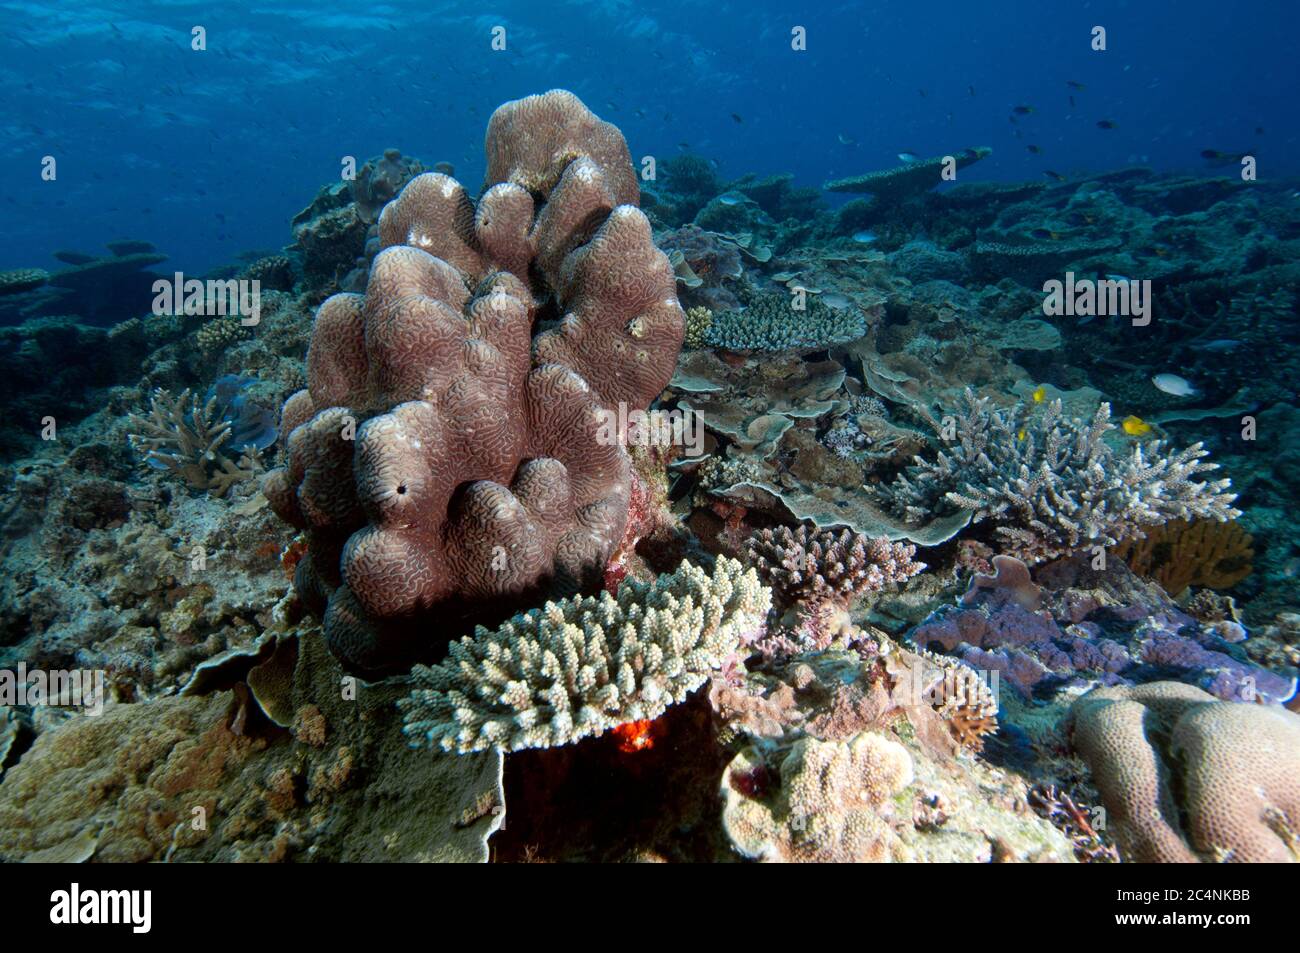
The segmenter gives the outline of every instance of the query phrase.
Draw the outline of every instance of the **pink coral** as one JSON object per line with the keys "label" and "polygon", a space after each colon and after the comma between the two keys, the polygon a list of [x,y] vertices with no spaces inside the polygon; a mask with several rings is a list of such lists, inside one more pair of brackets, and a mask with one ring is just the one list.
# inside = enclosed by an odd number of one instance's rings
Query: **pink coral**
{"label": "pink coral", "polygon": [[[357,668],[374,670],[397,666],[428,652],[430,611],[436,607],[454,619],[498,612],[521,601],[592,584],[625,532],[632,474],[626,451],[602,429],[605,408],[646,406],[666,386],[682,343],[683,321],[668,260],[653,245],[647,220],[635,206],[636,187],[623,138],[567,92],[556,91],[500,107],[488,126],[489,186],[476,207],[456,180],[436,172],[417,176],[379,216],[382,250],[375,260],[365,295],[335,295],[319,308],[308,358],[308,387],[285,403],[283,431],[288,432],[288,466],[269,475],[264,491],[279,515],[310,533],[310,556],[299,566],[298,589],[309,604],[328,599],[324,625],[332,650]],[[554,307],[559,325],[532,337],[539,310]]]}

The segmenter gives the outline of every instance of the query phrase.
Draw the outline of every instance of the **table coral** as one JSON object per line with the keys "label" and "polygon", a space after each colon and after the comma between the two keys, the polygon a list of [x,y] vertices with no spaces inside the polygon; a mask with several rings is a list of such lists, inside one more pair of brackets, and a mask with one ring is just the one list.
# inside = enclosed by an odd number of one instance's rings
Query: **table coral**
{"label": "table coral", "polygon": [[[308,387],[286,402],[281,430],[289,434],[287,467],[270,474],[264,490],[277,514],[310,535],[310,554],[299,566],[298,589],[317,610],[328,600],[324,625],[333,650],[355,667],[370,670],[403,665],[438,641],[421,622],[435,606],[472,618],[555,591],[570,592],[596,579],[623,533],[631,487],[630,464],[617,434],[604,434],[602,409],[645,407],[666,386],[682,343],[683,319],[667,258],[653,246],[648,221],[636,207],[636,183],[623,137],[569,93],[557,90],[501,106],[488,124],[488,187],[476,207],[458,181],[439,172],[413,179],[379,217],[380,252],[372,267],[365,295],[337,294],[320,306],[308,356]],[[558,325],[531,336],[538,306],[554,309]]]}
{"label": "table coral", "polygon": [[1076,702],[1071,711],[1073,743],[1090,765],[1108,813],[1107,821],[1126,859],[1142,862],[1232,861],[1237,862],[1292,862],[1300,860],[1300,716],[1277,707],[1220,701],[1194,687],[1169,681],[1140,686],[1097,689]]}
{"label": "table coral", "polygon": [[412,675],[417,688],[400,702],[412,745],[462,753],[500,747],[509,750],[565,745],[629,722],[653,719],[697,689],[762,626],[771,598],[754,573],[734,561],[720,557],[711,575],[687,563],[651,586],[625,581],[616,598],[608,594],[553,602],[514,618],[492,632],[480,626],[475,635],[450,644],[446,661],[430,667],[416,666]]}

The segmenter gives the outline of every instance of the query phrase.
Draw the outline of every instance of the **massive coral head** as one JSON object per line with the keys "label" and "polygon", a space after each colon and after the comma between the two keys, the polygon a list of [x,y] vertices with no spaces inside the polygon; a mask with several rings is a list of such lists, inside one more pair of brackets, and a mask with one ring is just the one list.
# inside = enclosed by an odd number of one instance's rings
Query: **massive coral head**
{"label": "massive coral head", "polygon": [[[310,533],[310,554],[299,566],[295,584],[306,603],[324,614],[326,634],[335,653],[359,670],[382,671],[428,655],[465,623],[595,584],[624,532],[632,480],[628,453],[603,425],[607,409],[643,409],[664,389],[673,371],[685,328],[670,264],[653,243],[625,142],[616,128],[595,118],[572,93],[554,91],[501,106],[488,125],[488,182],[477,205],[451,176],[430,172],[412,179],[379,216],[380,244],[364,295],[336,294],[318,310],[307,360],[307,388],[289,399],[282,414],[289,463],[266,480],[265,493],[279,516]],[[433,618],[450,625],[439,637],[430,634]],[[554,324],[533,337],[534,323]]]}

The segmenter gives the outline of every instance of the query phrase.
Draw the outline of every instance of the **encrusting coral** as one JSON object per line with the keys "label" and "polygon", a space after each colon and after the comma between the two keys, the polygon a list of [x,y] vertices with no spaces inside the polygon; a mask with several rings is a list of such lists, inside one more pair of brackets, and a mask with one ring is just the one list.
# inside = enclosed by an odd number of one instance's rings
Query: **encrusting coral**
{"label": "encrusting coral", "polygon": [[1071,712],[1074,745],[1089,764],[1108,813],[1108,823],[1126,860],[1141,862],[1294,862],[1300,859],[1300,716],[1276,706],[1220,701],[1194,687],[1169,681],[1137,686],[1100,688],[1076,701]]}
{"label": "encrusting coral", "polygon": [[449,644],[447,660],[432,666],[415,666],[412,675],[416,687],[408,698],[399,700],[412,746],[464,753],[498,747],[510,751],[568,744],[630,722],[654,719],[700,686],[738,652],[740,646],[760,629],[770,604],[770,592],[736,561],[719,557],[711,575],[688,563],[651,585],[626,581],[617,595],[566,599],[515,617],[492,632],[480,626],[474,635]]}
{"label": "encrusting coral", "polygon": [[1113,546],[1123,539],[1141,538],[1148,528],[1176,519],[1204,518],[1227,521],[1238,516],[1228,479],[1200,482],[1195,477],[1218,467],[1202,460],[1208,453],[1199,442],[1174,453],[1160,441],[1135,445],[1125,456],[1104,439],[1112,429],[1109,405],[1102,403],[1090,423],[1062,416],[1060,400],[1051,402],[1040,415],[1024,404],[999,411],[967,389],[962,416],[955,421],[955,439],[931,461],[922,458],[883,493],[884,503],[913,522],[928,519],[945,504],[972,513],[971,522],[993,522],[1004,551],[1033,564],[1093,545]]}
{"label": "encrusting coral", "polygon": [[[652,243],[649,222],[636,207],[637,185],[626,144],[616,128],[597,119],[573,94],[557,90],[505,104],[493,114],[487,133],[488,186],[476,207],[458,181],[437,172],[417,176],[379,216],[380,244],[364,295],[338,294],[320,306],[308,356],[308,386],[286,402],[281,430],[288,434],[288,466],[269,475],[263,489],[278,515],[309,533],[310,554],[299,566],[298,589],[310,607],[325,609],[325,631],[333,650],[355,667],[370,670],[403,664],[429,649],[430,631],[419,623],[435,607],[472,617],[595,581],[624,534],[633,477],[619,434],[604,433],[602,410],[645,408],[668,383],[682,342],[683,318],[668,260]],[[554,307],[559,324],[531,337],[538,306]]]}
{"label": "encrusting coral", "polygon": [[232,434],[232,425],[215,413],[217,402],[215,395],[202,404],[188,389],[175,396],[163,388],[152,394],[149,417],[130,414],[127,420],[134,431],[127,437],[151,468],[167,470],[181,477],[192,488],[208,491],[218,497],[224,496],[234,485],[254,477],[263,470],[257,448],[245,447],[236,461],[221,451]]}
{"label": "encrusting coral", "polygon": [[[774,775],[757,752],[741,752],[724,773],[721,788],[725,803],[722,822],[737,851],[748,857],[771,862],[878,862],[888,860],[900,844],[890,825],[892,799],[913,782],[913,763],[906,747],[880,734],[866,730],[848,741],[822,741],[808,736],[795,742]],[[767,788],[780,784],[774,793]]]}

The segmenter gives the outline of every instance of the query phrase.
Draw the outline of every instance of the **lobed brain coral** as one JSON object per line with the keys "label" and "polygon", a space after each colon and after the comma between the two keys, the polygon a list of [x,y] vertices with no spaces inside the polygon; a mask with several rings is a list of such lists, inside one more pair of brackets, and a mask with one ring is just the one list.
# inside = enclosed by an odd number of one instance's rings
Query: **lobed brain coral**
{"label": "lobed brain coral", "polygon": [[1108,813],[1108,822],[1126,859],[1142,862],[1293,862],[1300,858],[1300,716],[1276,706],[1221,701],[1195,687],[1175,682],[1158,682],[1145,685],[1096,689],[1077,701],[1071,711],[1073,744],[1089,764]]}
{"label": "lobed brain coral", "polygon": [[[308,386],[285,402],[281,431],[288,434],[288,465],[269,474],[263,490],[277,514],[309,534],[309,555],[300,563],[295,584],[307,605],[323,611],[331,650],[354,668],[377,671],[406,664],[439,638],[427,624],[434,607],[453,618],[473,617],[556,590],[569,593],[597,577],[624,533],[633,477],[627,453],[602,427],[604,408],[642,409],[668,384],[683,338],[683,317],[668,260],[652,243],[649,223],[636,206],[636,181],[622,136],[569,93],[558,90],[502,105],[488,123],[488,185],[476,204],[454,178],[429,172],[413,178],[379,216],[380,245],[364,294],[339,294],[325,301],[317,314],[307,361]],[[534,337],[534,322],[554,324]]]}

